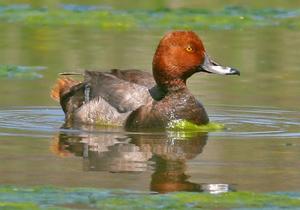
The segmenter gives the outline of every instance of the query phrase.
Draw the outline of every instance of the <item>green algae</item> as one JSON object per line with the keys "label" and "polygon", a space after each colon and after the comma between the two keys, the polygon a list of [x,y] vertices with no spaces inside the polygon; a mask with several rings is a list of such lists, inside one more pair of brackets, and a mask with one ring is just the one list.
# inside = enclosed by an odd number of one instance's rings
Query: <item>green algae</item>
{"label": "green algae", "polygon": [[39,208],[36,204],[30,203],[25,203],[19,202],[21,203],[16,202],[12,203],[14,202],[0,202],[0,209],[3,210],[25,210],[29,209],[34,210],[38,210]]}
{"label": "green algae", "polygon": [[292,207],[298,207],[300,203],[300,198],[295,198],[291,199],[290,197],[286,196],[281,196],[270,194],[262,194],[250,192],[229,192],[231,193],[217,194],[219,195],[204,194],[198,195],[194,193],[190,194],[180,193],[176,193],[170,196],[183,205],[187,203],[193,203],[195,207],[216,208],[230,208],[253,207],[257,208],[268,207],[279,207],[283,208]]}
{"label": "green algae", "polygon": [[91,188],[63,188],[43,186],[35,187],[0,186],[0,209],[23,209],[71,209],[67,207],[71,205],[73,210],[77,205],[86,208],[111,209],[188,209],[200,209],[198,208],[209,209],[224,208],[228,209],[237,208],[291,208],[300,207],[300,194],[293,194],[293,197],[288,194],[274,194],[264,193],[242,192],[232,192],[217,194],[182,192],[163,194],[153,194],[149,193],[125,190],[107,190]]}
{"label": "green algae", "polygon": [[234,193],[227,193],[215,195],[210,194],[188,193],[184,193],[175,193],[164,195],[141,196],[143,197],[138,199],[134,197],[127,197],[127,201],[123,198],[111,198],[105,199],[98,203],[97,207],[108,209],[119,209],[120,204],[123,208],[130,209],[154,209],[158,208],[165,209],[209,209],[224,208],[228,209],[237,208],[246,208],[244,207],[252,208],[275,207],[285,208],[292,207],[299,207],[300,203],[300,200],[287,197],[287,196],[278,197],[277,195],[259,194],[252,193],[248,192]]}
{"label": "green algae", "polygon": [[95,122],[95,126],[98,126],[105,129],[106,128],[118,128],[122,126],[122,124],[117,124],[119,123],[114,124],[108,121],[100,120],[96,120]]}
{"label": "green algae", "polygon": [[71,208],[57,207],[59,206],[52,207],[38,206],[38,205],[34,203],[24,202],[0,202],[0,210],[42,210],[67,210]]}
{"label": "green algae", "polygon": [[1,65],[0,63],[0,78],[19,79],[35,79],[40,78],[43,76],[36,71],[39,71],[45,69],[45,67],[24,66],[10,65]]}
{"label": "green algae", "polygon": [[219,131],[224,130],[225,126],[224,125],[219,123],[211,122],[205,125],[197,125],[186,120],[173,120],[168,126],[168,130],[173,131],[185,131],[202,132],[206,132]]}
{"label": "green algae", "polygon": [[[194,136],[199,132],[203,133],[221,131],[225,129],[225,125],[220,123],[212,122],[209,123],[205,125],[197,125],[186,120],[172,120],[168,125],[166,129],[170,135],[173,134],[179,138],[177,139],[187,139]],[[97,121],[95,125],[105,129],[114,128],[118,128],[122,125],[111,124],[107,122],[101,121]],[[153,128],[154,129],[146,129],[146,131],[152,130],[153,131],[161,131],[161,129],[157,129]]]}
{"label": "green algae", "polygon": [[122,29],[126,30],[131,29],[166,28],[179,29],[201,29],[205,28],[214,29],[238,29],[256,27],[269,27],[280,26],[288,28],[300,28],[300,9],[296,8],[294,9],[264,8],[260,9],[236,6],[226,7],[220,10],[196,9],[174,9],[138,10],[121,10],[96,6],[72,5],[65,4],[55,9],[48,9],[47,7],[39,8],[34,8],[29,5],[22,5],[0,6],[0,22],[13,23],[18,23],[33,26],[75,26],[73,25],[84,26],[97,27],[101,29]]}

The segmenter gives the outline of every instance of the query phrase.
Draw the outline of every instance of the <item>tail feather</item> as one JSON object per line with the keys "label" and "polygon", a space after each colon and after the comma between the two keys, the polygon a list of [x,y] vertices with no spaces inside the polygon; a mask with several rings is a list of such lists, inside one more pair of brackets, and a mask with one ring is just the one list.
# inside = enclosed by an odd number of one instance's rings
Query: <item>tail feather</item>
{"label": "tail feather", "polygon": [[60,78],[59,78],[53,87],[50,94],[51,98],[57,101],[59,101],[61,96],[65,93],[69,91],[71,87],[73,87],[75,85],[80,83],[81,82],[72,79],[68,77],[62,77]]}

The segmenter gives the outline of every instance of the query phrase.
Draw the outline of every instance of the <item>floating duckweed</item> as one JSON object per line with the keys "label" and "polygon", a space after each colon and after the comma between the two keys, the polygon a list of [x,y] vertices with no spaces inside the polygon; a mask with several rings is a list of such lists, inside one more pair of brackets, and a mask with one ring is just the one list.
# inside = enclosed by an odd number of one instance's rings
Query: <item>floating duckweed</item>
{"label": "floating duckweed", "polygon": [[5,209],[10,210],[36,210],[41,209],[35,204],[31,203],[15,202],[0,202],[0,209],[7,210]]}
{"label": "floating duckweed", "polygon": [[102,128],[117,128],[123,126],[120,124],[114,124],[108,121],[102,120],[97,120],[97,122],[96,120],[94,124],[93,122],[90,124],[101,127]]}
{"label": "floating duckweed", "polygon": [[219,131],[224,129],[225,127],[223,124],[211,122],[205,125],[197,125],[190,122],[186,120],[173,120],[168,126],[168,130],[175,131],[195,131],[204,132]]}
{"label": "floating duckweed", "polygon": [[27,25],[65,26],[70,25],[75,25],[97,27],[104,29],[127,29],[156,28],[181,28],[200,29],[207,28],[216,30],[233,29],[237,29],[253,27],[257,27],[280,26],[290,28],[295,28],[300,27],[300,9],[296,8],[291,9],[269,8],[263,8],[261,9],[236,6],[226,7],[218,11],[201,9],[196,8],[192,9],[183,8],[179,9],[136,10],[119,10],[111,8],[98,6],[73,5],[64,4],[56,9],[40,8],[34,8],[29,5],[19,4],[21,5],[0,6],[0,22],[14,23],[15,22]]}
{"label": "floating duckweed", "polygon": [[5,186],[0,186],[0,209],[14,209],[23,210],[28,209],[32,210],[39,209],[74,209],[77,205],[82,209],[96,208],[103,209],[179,209],[196,209],[243,208],[295,208],[300,207],[299,193],[289,197],[289,193],[283,194],[272,194],[245,192],[230,192],[217,194],[182,192],[163,194],[148,194],[143,192],[124,190],[107,190],[91,188],[71,188],[45,187],[41,186],[28,188],[23,187]]}
{"label": "floating duckweed", "polygon": [[39,71],[45,69],[45,67],[41,67],[37,66],[38,67],[30,66],[26,66],[8,65],[1,65],[0,63],[0,78],[6,78],[25,79],[35,79],[40,78],[43,76],[35,71]]}
{"label": "floating duckweed", "polygon": [[170,195],[170,197],[175,199],[178,202],[185,203],[194,203],[195,208],[201,206],[210,209],[221,208],[219,207],[225,208],[229,208],[254,207],[258,208],[267,207],[294,207],[300,205],[300,200],[296,198],[291,198],[287,196],[282,196],[267,194],[261,194],[250,192],[227,192],[229,193],[224,193],[216,195],[206,194],[201,194],[201,195],[194,193],[189,194],[185,193],[175,193]]}

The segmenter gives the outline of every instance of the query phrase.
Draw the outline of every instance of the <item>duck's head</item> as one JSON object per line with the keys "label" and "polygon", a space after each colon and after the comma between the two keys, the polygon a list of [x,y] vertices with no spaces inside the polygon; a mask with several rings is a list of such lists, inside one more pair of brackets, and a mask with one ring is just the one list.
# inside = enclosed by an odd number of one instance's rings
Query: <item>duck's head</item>
{"label": "duck's head", "polygon": [[164,88],[171,89],[177,89],[185,85],[188,77],[197,72],[203,72],[219,74],[226,75],[240,75],[240,72],[234,68],[221,66],[215,62],[208,56],[206,52],[203,44],[201,40],[194,32],[190,31],[175,31],[167,34],[162,38],[158,46],[155,54],[153,60],[153,74],[156,81],[158,85]]}

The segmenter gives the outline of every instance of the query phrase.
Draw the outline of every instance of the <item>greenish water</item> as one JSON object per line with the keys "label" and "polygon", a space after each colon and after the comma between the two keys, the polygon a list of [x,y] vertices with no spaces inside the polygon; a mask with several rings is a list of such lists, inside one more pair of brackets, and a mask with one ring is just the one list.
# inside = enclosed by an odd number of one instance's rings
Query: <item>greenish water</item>
{"label": "greenish water", "polygon": [[[79,6],[80,1],[15,1],[1,1],[0,12],[0,96],[0,161],[6,164],[0,164],[0,208],[32,209],[57,207],[68,208],[107,207],[112,204],[133,205],[139,210],[142,204],[133,202],[131,197],[134,192],[143,192],[147,195],[135,195],[147,204],[149,208],[156,205],[178,204],[178,208],[199,207],[198,197],[206,201],[199,206],[205,208],[279,208],[287,207],[269,193],[280,192],[284,195],[282,199],[292,208],[294,204],[299,206],[299,193],[288,193],[300,191],[300,149],[300,80],[299,61],[300,35],[299,25],[300,7],[298,1],[245,1],[238,3],[234,1],[153,1],[134,3],[130,1],[115,2],[105,1],[100,5],[97,1],[88,1]],[[204,105],[208,111],[211,121],[218,125],[224,125],[225,129],[218,129],[214,132],[170,131],[163,133],[128,133],[120,128],[82,126],[69,129],[60,129],[65,117],[58,104],[48,96],[59,72],[92,69],[105,70],[115,68],[127,69],[134,68],[151,71],[152,56],[159,40],[168,31],[182,28],[192,29],[200,35],[210,56],[222,64],[238,68],[242,73],[240,77],[230,77],[202,74],[193,75],[188,82],[189,88]],[[87,201],[77,202],[77,196],[68,207],[65,201],[73,196],[72,191],[84,200],[88,195],[101,194],[100,199],[91,204]],[[164,195],[148,195],[151,192],[167,193],[176,191],[195,192]],[[122,189],[120,199],[104,196],[114,194],[116,189]],[[226,194],[217,197],[199,192],[216,193],[229,191],[228,199]],[[191,196],[191,201],[183,204],[177,197]],[[16,201],[27,203],[28,207],[16,206]],[[50,196],[49,200],[36,196],[42,191],[41,196]],[[271,199],[271,205],[264,205],[265,199]],[[52,194],[62,195],[62,202]],[[24,191],[28,192],[28,197],[22,199]],[[239,201],[231,200],[235,195]],[[210,199],[217,200],[215,205]]]}

